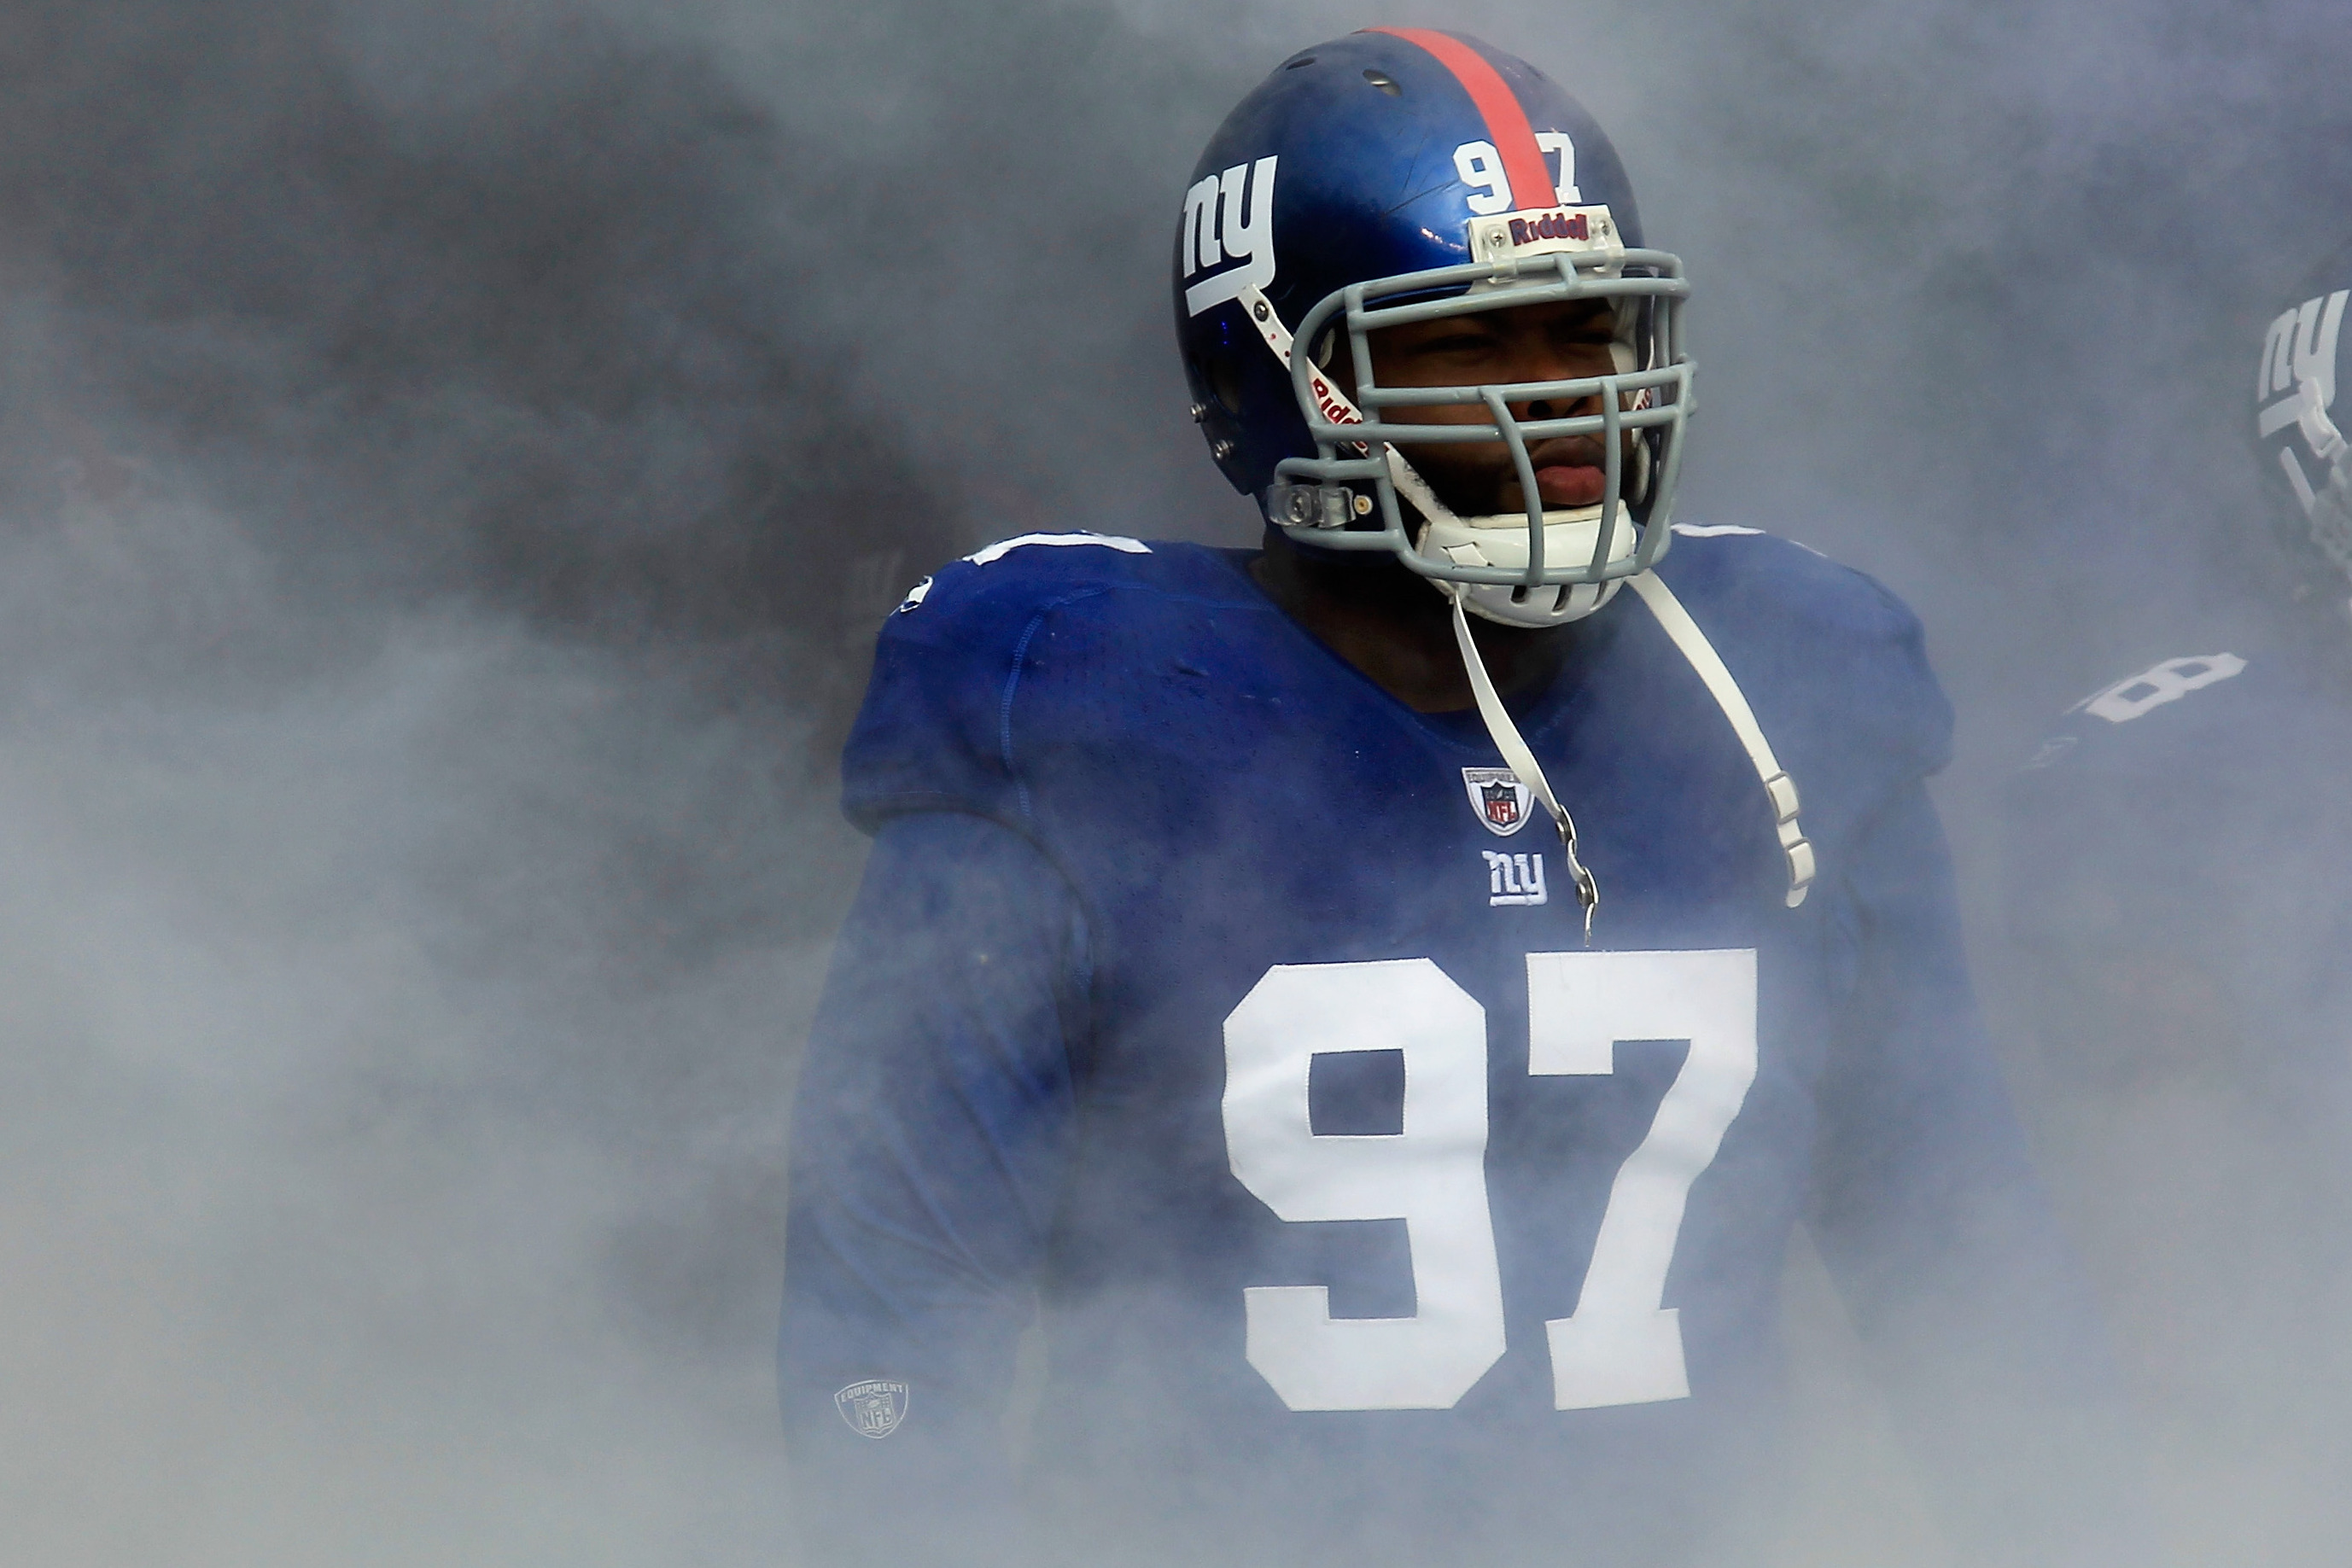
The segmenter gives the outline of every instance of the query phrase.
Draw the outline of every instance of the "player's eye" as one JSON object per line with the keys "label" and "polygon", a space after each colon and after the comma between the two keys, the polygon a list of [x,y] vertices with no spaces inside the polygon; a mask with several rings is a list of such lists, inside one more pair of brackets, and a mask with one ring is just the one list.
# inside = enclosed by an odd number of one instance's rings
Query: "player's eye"
{"label": "player's eye", "polygon": [[1555,341],[1580,346],[1606,346],[1615,340],[1614,319],[1605,312],[1583,319],[1561,324],[1552,334]]}
{"label": "player's eye", "polygon": [[1493,333],[1483,331],[1457,330],[1414,344],[1409,352],[1428,356],[1441,356],[1484,353],[1491,350],[1497,341]]}

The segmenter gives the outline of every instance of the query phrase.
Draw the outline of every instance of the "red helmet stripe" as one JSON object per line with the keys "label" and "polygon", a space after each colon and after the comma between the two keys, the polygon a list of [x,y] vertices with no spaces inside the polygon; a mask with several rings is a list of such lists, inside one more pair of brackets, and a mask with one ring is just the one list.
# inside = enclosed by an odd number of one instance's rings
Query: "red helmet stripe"
{"label": "red helmet stripe", "polygon": [[1555,193],[1549,168],[1522,106],[1496,68],[1471,47],[1453,36],[1433,30],[1381,26],[1367,30],[1402,38],[1431,54],[1450,70],[1472,99],[1502,160],[1515,207],[1524,209],[1553,204]]}

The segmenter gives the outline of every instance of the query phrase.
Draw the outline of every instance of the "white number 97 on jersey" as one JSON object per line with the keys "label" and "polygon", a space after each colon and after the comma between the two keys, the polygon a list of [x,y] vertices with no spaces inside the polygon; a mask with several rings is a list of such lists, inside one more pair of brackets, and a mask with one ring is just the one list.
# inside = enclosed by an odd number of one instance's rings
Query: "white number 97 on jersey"
{"label": "white number 97 on jersey", "polygon": [[[1402,1219],[1406,1223],[1417,1312],[1406,1318],[1333,1319],[1325,1285],[1245,1289],[1246,1359],[1292,1410],[1452,1408],[1505,1353],[1504,1308],[1486,1182],[1488,1051],[1484,1009],[1429,959],[1272,967],[1226,1019],[1223,1119],[1233,1175],[1286,1222]],[[1572,1313],[1545,1323],[1559,1410],[1674,1400],[1689,1395],[1677,1312],[1661,1304],[1691,1185],[1713,1161],[1753,1082],[1757,1066],[1755,952],[1738,950],[1528,954],[1529,1074],[1609,1075],[1617,1040],[1687,1040],[1688,1053],[1643,1141],[1619,1169]],[[1402,1130],[1396,1134],[1317,1134],[1309,1123],[1309,1080],[1318,1054],[1401,1051],[1405,1070]]]}

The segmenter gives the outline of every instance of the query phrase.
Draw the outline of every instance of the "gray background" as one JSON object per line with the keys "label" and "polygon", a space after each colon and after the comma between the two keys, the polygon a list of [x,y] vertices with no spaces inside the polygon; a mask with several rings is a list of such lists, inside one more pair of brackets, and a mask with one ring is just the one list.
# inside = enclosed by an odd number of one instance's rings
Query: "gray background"
{"label": "gray background", "polygon": [[[2260,322],[2343,225],[2346,22],[2321,0],[1472,5],[1400,17],[1317,4],[801,5],[271,0],[213,6],[17,0],[0,20],[0,1562],[32,1563],[772,1563],[786,1532],[770,1386],[784,1118],[797,1043],[860,850],[832,813],[830,768],[877,616],[932,563],[994,536],[1060,526],[1248,543],[1255,523],[1200,454],[1173,361],[1163,266],[1183,176],[1221,112],[1288,50],[1371,20],[1469,29],[1547,67],[1613,129],[1651,230],[1694,274],[1703,406],[1684,515],[1784,531],[1878,574],[1920,608],[1963,720],[1945,800],[1980,921],[1997,847],[1990,792],[2050,715],[2096,684],[2203,644],[2254,585],[2231,555],[2262,549],[2241,425]],[[1790,1551],[1808,1563],[1938,1560],[1816,1275],[1794,1279],[1812,1445]]]}

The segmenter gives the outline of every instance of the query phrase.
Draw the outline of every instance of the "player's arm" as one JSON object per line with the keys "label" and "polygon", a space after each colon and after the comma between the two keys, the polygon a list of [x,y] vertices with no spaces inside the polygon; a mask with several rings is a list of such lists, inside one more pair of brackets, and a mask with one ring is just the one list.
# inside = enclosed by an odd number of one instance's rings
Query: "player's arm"
{"label": "player's arm", "polygon": [[1811,1223],[1900,1427],[1974,1563],[2122,1563],[2138,1536],[2137,1470],[2105,1333],[2044,1193],[1980,1025],[1965,966],[1948,856],[1923,782],[1900,790],[1849,853],[1844,870],[1859,916],[1860,985],[1835,1041],[1826,1081]]}
{"label": "player's arm", "polygon": [[841,935],[803,1067],[794,1117],[780,1386],[799,1518],[814,1563],[991,1563],[1012,1556],[1014,1511],[1000,1425],[1019,1334],[1032,1312],[1034,1275],[1058,1199],[1071,1130],[1071,1046],[1083,1034],[1087,981],[1085,926],[1077,901],[1055,867],[1024,837],[978,816],[929,813],[892,818],[879,828],[862,888]]}

